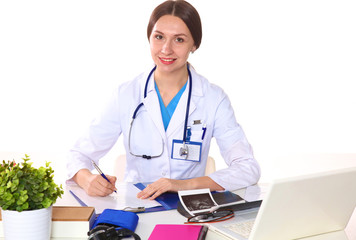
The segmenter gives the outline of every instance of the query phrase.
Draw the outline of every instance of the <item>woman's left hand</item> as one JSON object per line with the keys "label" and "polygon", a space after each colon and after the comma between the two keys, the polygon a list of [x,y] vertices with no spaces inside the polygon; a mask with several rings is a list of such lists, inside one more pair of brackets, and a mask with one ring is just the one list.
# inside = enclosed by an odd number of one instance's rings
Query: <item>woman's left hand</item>
{"label": "woman's left hand", "polygon": [[181,190],[187,190],[203,188],[208,188],[212,191],[221,190],[225,190],[208,176],[199,177],[190,179],[180,180],[164,178],[160,178],[160,179],[150,184],[143,190],[137,194],[137,197],[143,199],[148,199],[152,200],[164,193],[169,191],[173,192],[177,192]]}
{"label": "woman's left hand", "polygon": [[159,196],[160,195],[168,191],[171,191],[176,192],[180,190],[184,189],[184,180],[179,180],[164,178],[160,178],[160,179],[150,184],[148,184],[146,188],[137,194],[137,197],[143,199],[148,199],[152,200]]}

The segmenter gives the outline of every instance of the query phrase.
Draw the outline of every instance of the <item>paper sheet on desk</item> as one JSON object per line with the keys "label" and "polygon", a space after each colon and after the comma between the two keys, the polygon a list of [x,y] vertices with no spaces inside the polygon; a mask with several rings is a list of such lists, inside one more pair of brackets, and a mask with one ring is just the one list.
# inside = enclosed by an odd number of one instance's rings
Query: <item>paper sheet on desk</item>
{"label": "paper sheet on desk", "polygon": [[140,207],[151,208],[149,207],[163,206],[155,200],[149,200],[145,199],[143,200],[136,197],[137,194],[140,190],[130,183],[116,183],[117,192],[105,197],[92,197],[86,194],[86,193],[83,189],[76,185],[68,186],[68,189],[72,191],[85,205],[94,207],[97,214],[102,213],[104,209],[116,209],[121,210],[128,206],[133,208]]}
{"label": "paper sheet on desk", "polygon": [[260,184],[256,185],[255,185],[247,187],[246,190],[244,198],[246,201],[251,202],[261,200],[263,200],[268,190],[268,185]]}

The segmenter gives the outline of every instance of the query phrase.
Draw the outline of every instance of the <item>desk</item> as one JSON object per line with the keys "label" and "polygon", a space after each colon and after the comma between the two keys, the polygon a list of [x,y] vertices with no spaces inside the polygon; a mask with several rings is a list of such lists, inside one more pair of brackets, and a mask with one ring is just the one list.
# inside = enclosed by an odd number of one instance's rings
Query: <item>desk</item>
{"label": "desk", "polygon": [[[158,212],[146,213],[138,213],[139,218],[139,222],[135,232],[140,236],[142,240],[147,240],[156,224],[183,224],[187,219],[181,215],[175,210],[162,211]],[[69,192],[66,188],[65,193],[60,200],[59,199],[55,205],[60,206],[80,206],[80,205]],[[225,240],[226,238],[220,236],[213,232],[208,232],[206,240]],[[69,240],[64,238],[54,238],[51,240]],[[236,192],[238,194],[244,194],[244,189]],[[72,240],[88,240],[84,238],[81,239],[77,238]]]}
{"label": "desk", "polygon": [[[136,233],[140,236],[142,240],[147,240],[153,229],[156,224],[183,224],[186,219],[182,216],[175,210],[168,210],[170,211],[165,211],[149,213],[139,213],[139,221],[138,225],[136,229]],[[55,205],[60,206],[80,206],[79,204],[69,192],[66,188],[65,192],[61,199],[59,199]],[[356,209],[353,214],[347,227],[343,233],[347,233],[346,234],[349,240],[356,240]],[[302,240],[340,240],[339,234],[335,233],[326,234],[314,237],[306,238]],[[224,240],[227,239],[213,232],[209,231],[207,235],[206,240]],[[241,195],[239,196],[244,196],[244,190],[239,190],[234,193]],[[68,240],[68,238],[52,238],[52,240]],[[72,240],[88,240],[85,238],[78,238]],[[2,240],[5,238],[0,238]]]}

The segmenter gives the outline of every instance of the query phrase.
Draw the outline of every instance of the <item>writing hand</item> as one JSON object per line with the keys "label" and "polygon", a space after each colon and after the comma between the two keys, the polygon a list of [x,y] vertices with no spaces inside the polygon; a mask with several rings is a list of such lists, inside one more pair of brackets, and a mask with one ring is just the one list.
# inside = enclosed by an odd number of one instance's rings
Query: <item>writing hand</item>
{"label": "writing hand", "polygon": [[116,177],[107,175],[106,176],[110,182],[109,182],[100,175],[98,174],[93,174],[87,169],[81,169],[73,178],[73,179],[78,185],[82,187],[89,196],[106,196],[112,193],[117,190],[115,187]]}

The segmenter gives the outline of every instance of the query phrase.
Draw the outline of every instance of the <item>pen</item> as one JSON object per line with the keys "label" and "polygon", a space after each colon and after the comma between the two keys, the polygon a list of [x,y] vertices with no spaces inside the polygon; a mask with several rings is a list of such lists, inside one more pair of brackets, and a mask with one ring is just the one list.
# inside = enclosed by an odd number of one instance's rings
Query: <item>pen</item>
{"label": "pen", "polygon": [[[91,160],[93,165],[95,168],[99,173],[102,177],[110,183],[109,179],[108,179],[98,166],[97,166],[93,160]],[[116,193],[117,193],[116,189],[115,192]]]}
{"label": "pen", "polygon": [[206,130],[206,125],[205,123],[202,129],[203,131],[201,140],[202,139],[203,140],[205,136]]}
{"label": "pen", "polygon": [[190,138],[192,134],[191,131],[191,127],[188,126],[187,129],[186,141],[189,142],[190,142]]}

